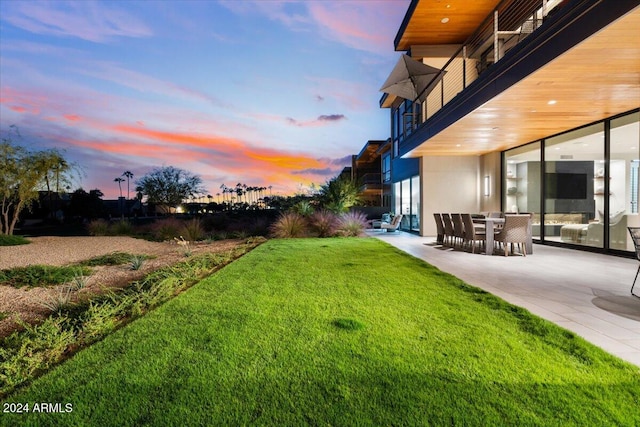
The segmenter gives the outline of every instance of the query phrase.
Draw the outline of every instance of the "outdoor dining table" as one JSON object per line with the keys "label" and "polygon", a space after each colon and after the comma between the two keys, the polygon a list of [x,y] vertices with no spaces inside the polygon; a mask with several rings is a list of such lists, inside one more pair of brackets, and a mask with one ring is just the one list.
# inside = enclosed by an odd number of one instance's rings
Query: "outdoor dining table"
{"label": "outdoor dining table", "polygon": [[[485,253],[492,256],[494,247],[494,234],[496,229],[495,224],[505,224],[505,218],[495,218],[487,217],[485,218],[474,218],[473,222],[485,224],[486,236]],[[532,238],[531,221],[529,221],[529,225],[528,229],[527,238],[525,245],[525,250],[527,254],[533,254],[533,249]]]}

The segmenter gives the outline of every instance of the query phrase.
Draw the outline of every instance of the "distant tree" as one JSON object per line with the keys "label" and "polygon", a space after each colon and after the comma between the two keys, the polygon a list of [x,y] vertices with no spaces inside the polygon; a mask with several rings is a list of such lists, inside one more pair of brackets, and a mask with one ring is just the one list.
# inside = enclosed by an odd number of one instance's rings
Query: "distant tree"
{"label": "distant tree", "polygon": [[20,214],[24,209],[29,208],[39,196],[38,189],[50,184],[49,178],[57,176],[57,182],[61,182],[64,178],[67,171],[68,164],[62,155],[58,150],[29,151],[23,147],[16,145],[11,138],[2,138],[0,145],[0,233],[5,234],[13,234],[17,222]]}
{"label": "distant tree", "polygon": [[147,201],[167,209],[180,205],[183,201],[198,194],[205,193],[200,177],[182,169],[171,166],[154,169],[149,173],[141,178],[135,183],[142,189],[142,193],[147,196]]}
{"label": "distant tree", "polygon": [[127,198],[129,201],[130,197],[130,179],[133,178],[134,174],[131,172],[127,170],[121,175],[127,178]]}
{"label": "distant tree", "polygon": [[358,195],[359,191],[357,183],[347,178],[339,177],[335,177],[321,186],[317,196],[321,206],[328,210],[337,213],[347,212],[349,208],[360,203],[360,199]]}
{"label": "distant tree", "polygon": [[105,216],[106,210],[102,200],[103,194],[99,189],[94,189],[87,192],[81,188],[73,192],[70,197],[70,202],[66,214],[69,217],[79,217],[89,219],[93,219]]}
{"label": "distant tree", "polygon": [[124,179],[120,177],[118,177],[114,179],[114,182],[117,182],[119,187],[119,193],[121,198],[123,197],[122,194],[122,190],[121,183],[124,182]]}

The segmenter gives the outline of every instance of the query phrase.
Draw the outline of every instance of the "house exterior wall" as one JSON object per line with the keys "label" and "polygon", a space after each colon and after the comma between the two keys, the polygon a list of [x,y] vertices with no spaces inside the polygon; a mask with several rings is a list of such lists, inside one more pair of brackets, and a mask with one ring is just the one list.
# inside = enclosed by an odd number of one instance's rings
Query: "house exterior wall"
{"label": "house exterior wall", "polygon": [[479,185],[480,163],[480,158],[476,156],[423,156],[421,160],[420,176],[422,193],[421,202],[422,217],[420,235],[433,236],[437,233],[433,217],[433,213],[474,213],[480,211],[480,189]]}

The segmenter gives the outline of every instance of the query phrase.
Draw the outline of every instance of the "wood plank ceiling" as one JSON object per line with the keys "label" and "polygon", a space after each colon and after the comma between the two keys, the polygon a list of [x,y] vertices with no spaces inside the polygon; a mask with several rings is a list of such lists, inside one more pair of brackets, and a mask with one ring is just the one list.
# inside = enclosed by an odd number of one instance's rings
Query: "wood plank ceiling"
{"label": "wood plank ceiling", "polygon": [[640,107],[640,46],[638,29],[640,25],[640,7],[638,7],[524,79],[427,141],[406,156],[411,157],[426,155],[477,155],[511,148]]}
{"label": "wood plank ceiling", "polygon": [[[414,45],[426,44],[430,45],[445,44],[461,44],[471,35],[500,2],[500,0],[420,0],[417,5],[396,47],[396,51],[407,51]],[[441,22],[446,18],[446,23]]]}

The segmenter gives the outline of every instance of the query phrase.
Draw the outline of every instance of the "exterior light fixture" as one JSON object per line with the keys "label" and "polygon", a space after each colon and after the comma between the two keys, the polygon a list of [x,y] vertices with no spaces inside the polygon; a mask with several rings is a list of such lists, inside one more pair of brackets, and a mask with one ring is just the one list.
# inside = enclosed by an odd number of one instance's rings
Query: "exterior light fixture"
{"label": "exterior light fixture", "polygon": [[484,180],[484,195],[485,197],[489,197],[490,195],[490,177],[489,175],[485,175]]}

